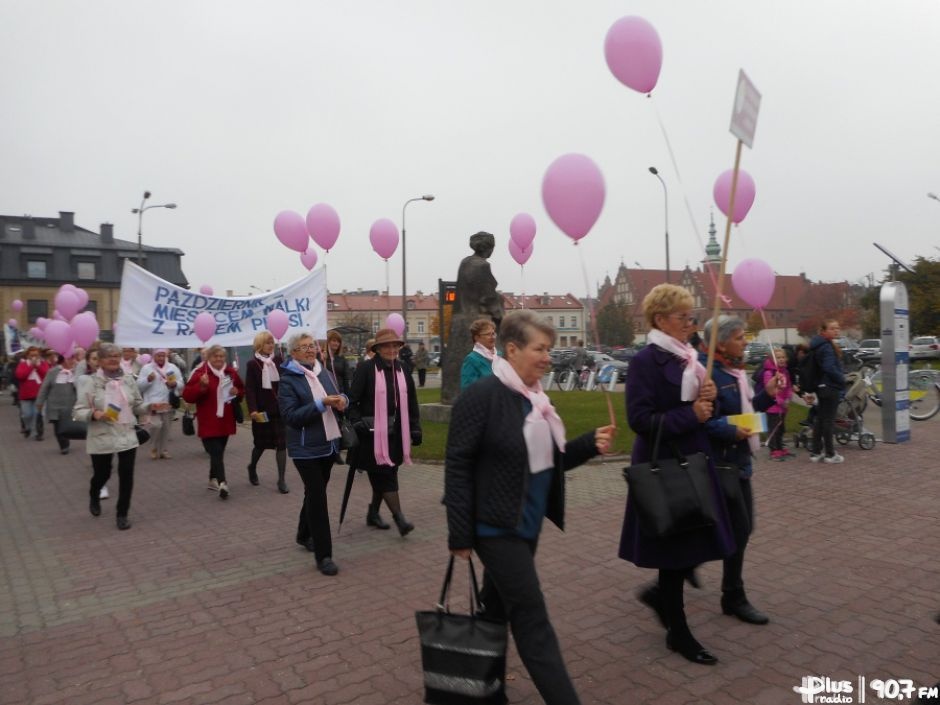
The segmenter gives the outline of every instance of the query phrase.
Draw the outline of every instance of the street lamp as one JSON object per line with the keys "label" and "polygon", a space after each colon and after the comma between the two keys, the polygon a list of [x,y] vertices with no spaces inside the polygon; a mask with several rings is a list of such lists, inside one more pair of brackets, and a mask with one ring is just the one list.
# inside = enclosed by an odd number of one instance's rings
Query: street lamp
{"label": "street lamp", "polygon": [[666,265],[666,282],[670,283],[670,264],[669,243],[668,220],[668,193],[666,185],[655,166],[650,166],[649,171],[661,182],[664,192],[664,204],[665,226],[665,243]]}
{"label": "street lamp", "polygon": [[940,195],[939,197],[936,193],[930,192],[926,195],[930,198],[936,200],[940,203]]}
{"label": "street lamp", "polygon": [[138,245],[137,264],[142,267],[142,219],[145,211],[154,208],[164,208],[173,209],[177,208],[177,204],[173,203],[161,204],[145,205],[145,202],[150,198],[151,194],[149,191],[145,191],[139,208],[134,208],[131,212],[139,215],[138,230]]}
{"label": "street lamp", "polygon": [[[433,201],[436,196],[429,194],[422,195],[424,196],[409,199],[404,203],[402,211],[402,235],[401,239],[402,251],[402,295],[401,314],[407,329],[407,309],[406,298],[407,294],[406,279],[406,229],[405,225],[406,209],[408,204],[415,201]],[[407,340],[405,331],[403,337]]]}

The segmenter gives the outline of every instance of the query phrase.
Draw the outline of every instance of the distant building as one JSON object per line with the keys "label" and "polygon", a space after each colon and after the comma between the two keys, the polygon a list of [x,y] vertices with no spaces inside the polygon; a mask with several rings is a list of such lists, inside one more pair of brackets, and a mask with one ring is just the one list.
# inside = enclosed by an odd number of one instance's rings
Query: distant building
{"label": "distant building", "polygon": [[[8,315],[11,301],[18,299],[24,302],[23,310],[17,316],[20,328],[29,328],[40,317],[50,318],[53,314],[55,293],[62,284],[70,283],[87,291],[90,298],[85,310],[95,311],[101,330],[109,334],[117,317],[122,272],[124,259],[138,260],[137,242],[115,239],[112,225],[104,222],[97,233],[76,225],[73,212],[64,211],[56,218],[0,215],[0,311]],[[188,288],[188,283],[181,267],[182,251],[174,248],[160,248],[144,246],[142,250],[142,266],[156,275],[177,285]]]}

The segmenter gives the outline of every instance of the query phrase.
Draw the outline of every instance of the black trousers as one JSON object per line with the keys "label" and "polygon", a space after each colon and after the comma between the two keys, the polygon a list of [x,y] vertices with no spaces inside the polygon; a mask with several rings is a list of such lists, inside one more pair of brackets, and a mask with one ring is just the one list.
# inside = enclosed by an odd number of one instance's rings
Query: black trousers
{"label": "black trousers", "polygon": [[52,421],[50,422],[53,426],[56,439],[61,450],[65,450],[70,448],[70,439],[62,436],[59,433],[59,421]]}
{"label": "black trousers", "polygon": [[742,601],[745,596],[743,578],[743,566],[745,550],[754,525],[754,509],[752,489],[750,479],[741,479],[740,483],[743,497],[743,506],[733,508],[729,506],[729,513],[737,547],[736,552],[723,560],[722,590],[724,599],[733,603]]}
{"label": "black trousers", "polygon": [[214,478],[221,483],[226,482],[224,460],[224,452],[230,436],[220,436],[216,437],[201,438],[205,450],[210,455],[210,471],[209,476],[210,480]]}
{"label": "black trousers", "polygon": [[817,392],[817,412],[814,420],[813,427],[812,452],[818,455],[822,450],[824,445],[826,456],[834,456],[833,435],[833,427],[839,400],[839,391],[822,386]]}
{"label": "black trousers", "polygon": [[534,558],[537,542],[515,537],[477,538],[475,549],[485,568],[481,597],[487,617],[508,621],[520,656],[536,687],[547,705],[578,705],[580,702],[561,655],[559,643],[550,621],[534,564]]}
{"label": "black trousers", "polygon": [[318,562],[327,557],[332,557],[332,545],[326,492],[335,455],[323,458],[307,459],[293,459],[304,485],[304,500],[299,516],[297,532],[297,540],[304,541],[309,538],[313,538],[315,557]]}
{"label": "black trousers", "polygon": [[768,448],[772,451],[776,451],[783,450],[783,443],[786,417],[786,413],[767,413],[767,420],[770,431],[767,441]]}
{"label": "black trousers", "polygon": [[423,369],[417,369],[418,374],[419,386],[424,388],[426,380],[427,370],[426,368]]}
{"label": "black trousers", "polygon": [[[136,447],[118,453],[119,498],[116,507],[116,515],[125,517],[128,515],[133,488]],[[90,499],[97,501],[101,489],[108,481],[112,472],[112,461],[114,454],[91,454],[93,473],[90,486]]]}

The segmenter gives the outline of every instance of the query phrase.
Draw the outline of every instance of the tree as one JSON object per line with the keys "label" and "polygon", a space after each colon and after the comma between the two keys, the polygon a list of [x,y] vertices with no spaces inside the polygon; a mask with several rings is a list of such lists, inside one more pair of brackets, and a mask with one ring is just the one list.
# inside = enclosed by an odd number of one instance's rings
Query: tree
{"label": "tree", "polygon": [[747,319],[746,326],[747,324],[747,331],[757,336],[764,328],[764,321],[760,311],[754,310]]}
{"label": "tree", "polygon": [[908,291],[910,318],[910,330],[913,335],[935,335],[940,334],[940,261],[919,257],[915,261],[913,267],[913,273],[903,272],[899,274],[898,279],[906,285]]}
{"label": "tree", "polygon": [[858,329],[860,320],[857,294],[846,281],[836,283],[821,283],[811,285],[797,301],[796,308],[803,316],[796,326],[799,333],[807,338],[817,333],[823,320],[834,319],[839,321],[843,330]]}
{"label": "tree", "polygon": [[612,301],[597,311],[596,316],[597,333],[602,345],[611,346],[620,346],[632,344],[634,337],[633,325],[630,307],[623,303],[617,303]]}

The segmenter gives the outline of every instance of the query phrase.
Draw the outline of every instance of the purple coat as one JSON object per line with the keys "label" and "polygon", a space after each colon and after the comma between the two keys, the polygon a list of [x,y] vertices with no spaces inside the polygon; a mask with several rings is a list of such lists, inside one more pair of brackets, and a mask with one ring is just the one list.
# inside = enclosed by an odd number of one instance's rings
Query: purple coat
{"label": "purple coat", "polygon": [[[663,432],[659,457],[669,456],[668,443],[675,443],[682,452],[690,454],[700,452],[710,455],[711,447],[703,425],[697,421],[691,402],[681,402],[681,379],[684,367],[677,357],[657,346],[649,344],[631,360],[626,389],[628,423],[637,434],[632,453],[632,463],[640,463],[650,460],[653,438],[652,420],[654,414],[663,416]],[[641,532],[637,513],[628,494],[618,556],[640,567],[675,570],[688,568],[707,561],[722,559],[735,551],[735,545],[731,525],[715,469],[708,463],[712,479],[713,499],[718,505],[720,522],[714,527],[659,540]]]}

